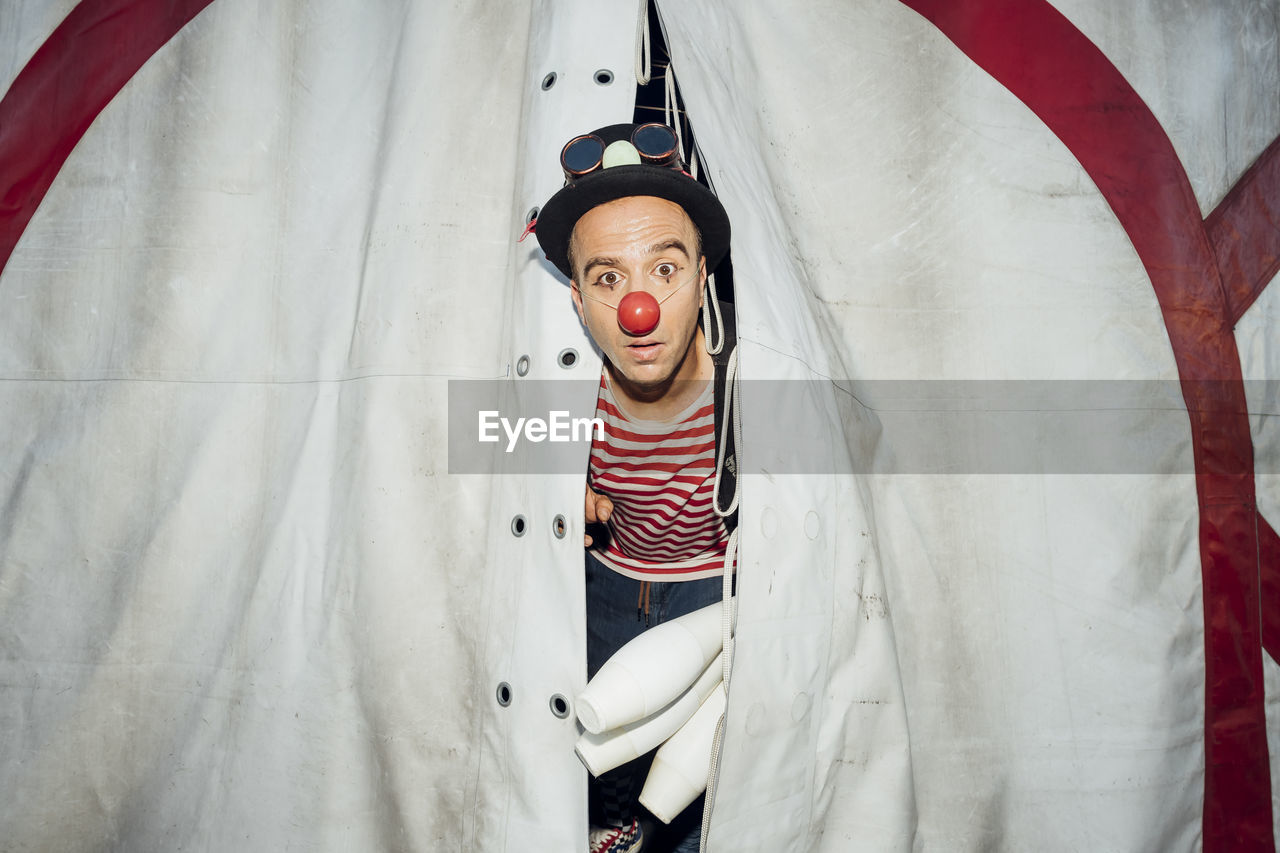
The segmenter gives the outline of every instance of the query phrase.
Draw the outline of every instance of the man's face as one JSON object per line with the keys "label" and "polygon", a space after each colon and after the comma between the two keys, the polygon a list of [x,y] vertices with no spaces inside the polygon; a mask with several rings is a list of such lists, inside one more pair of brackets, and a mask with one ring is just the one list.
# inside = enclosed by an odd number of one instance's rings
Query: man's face
{"label": "man's face", "polygon": [[[697,233],[691,220],[680,206],[663,198],[641,196],[622,198],[596,207],[580,218],[571,237],[574,268],[573,300],[587,329],[614,368],[614,376],[642,393],[658,390],[674,379],[696,379],[697,360],[694,345],[705,276],[705,264],[697,255]],[[659,325],[646,335],[634,337],[618,325],[616,305],[627,293],[646,289],[661,301],[674,285],[682,285],[662,303]]]}

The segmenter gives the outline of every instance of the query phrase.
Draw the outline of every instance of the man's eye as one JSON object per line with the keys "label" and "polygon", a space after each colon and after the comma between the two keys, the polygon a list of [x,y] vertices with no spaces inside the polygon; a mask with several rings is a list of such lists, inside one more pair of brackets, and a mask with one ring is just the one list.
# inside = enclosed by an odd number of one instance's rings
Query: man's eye
{"label": "man's eye", "polygon": [[674,275],[677,271],[677,267],[673,264],[668,262],[663,263],[658,265],[655,271],[659,277],[668,278]]}
{"label": "man's eye", "polygon": [[606,272],[598,278],[597,283],[609,286],[615,286],[621,279],[618,273],[614,272]]}

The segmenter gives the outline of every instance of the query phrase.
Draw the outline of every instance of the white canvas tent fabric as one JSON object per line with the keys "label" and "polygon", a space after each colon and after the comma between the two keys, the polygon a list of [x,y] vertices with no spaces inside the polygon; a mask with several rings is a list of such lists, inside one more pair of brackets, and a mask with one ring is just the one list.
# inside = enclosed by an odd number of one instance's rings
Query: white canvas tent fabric
{"label": "white canvas tent fabric", "polygon": [[[569,136],[631,115],[637,2],[278,3],[214,0],[152,55],[79,139],[0,273],[0,848],[16,850],[581,850],[585,831],[585,773],[571,751],[578,728],[551,707],[582,688],[581,476],[451,475],[446,454],[448,381],[507,378],[527,355],[530,379],[592,378],[600,368],[559,280],[519,231],[561,180],[554,155]],[[857,402],[819,381],[812,426],[834,462],[870,461],[870,475],[749,473],[744,479],[736,652],[709,843],[712,850],[1271,850],[1275,842],[1213,833],[1205,740],[1207,665],[1199,507],[1191,431],[1159,439],[1164,468],[1136,474],[894,470],[893,400]],[[897,0],[857,3],[670,4],[662,9],[676,74],[712,180],[731,216],[743,394],[744,465],[754,473],[786,462],[756,380],[1178,380],[1180,370],[1148,271],[1093,178],[1047,124],[927,18]],[[1054,3],[1124,76],[1166,131],[1206,215],[1280,133],[1278,10],[1242,0],[1196,9],[1165,0],[1126,4]],[[8,88],[73,9],[86,16],[81,45],[124,17],[166,3],[9,3],[0,9],[0,85]],[[1244,378],[1275,379],[1280,295],[1267,287],[1234,326]],[[1259,512],[1280,521],[1276,395],[1257,385],[1249,399]],[[1280,672],[1264,654],[1271,767],[1276,767]],[[0,216],[28,189],[0,159]],[[967,3],[979,31],[996,3]],[[582,355],[569,370],[556,362],[567,347]]]}

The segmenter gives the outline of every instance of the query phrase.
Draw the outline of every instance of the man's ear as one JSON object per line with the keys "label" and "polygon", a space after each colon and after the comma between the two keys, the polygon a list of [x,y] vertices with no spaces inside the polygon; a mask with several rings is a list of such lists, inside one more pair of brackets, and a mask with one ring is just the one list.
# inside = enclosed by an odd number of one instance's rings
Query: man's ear
{"label": "man's ear", "polygon": [[583,301],[578,284],[575,280],[571,280],[571,296],[577,311],[578,315],[584,326],[586,325],[583,307]]}
{"label": "man's ear", "polygon": [[707,278],[705,256],[699,256],[699,308],[704,308],[706,296],[706,282]]}

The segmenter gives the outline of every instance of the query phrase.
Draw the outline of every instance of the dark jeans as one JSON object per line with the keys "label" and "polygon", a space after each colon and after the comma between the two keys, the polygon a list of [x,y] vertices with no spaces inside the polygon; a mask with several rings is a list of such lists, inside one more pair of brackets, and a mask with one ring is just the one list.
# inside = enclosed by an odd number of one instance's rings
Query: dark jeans
{"label": "dark jeans", "polygon": [[[604,566],[591,552],[586,551],[586,602],[588,679],[618,650],[649,627],[720,601],[722,596],[722,579],[718,577],[686,582],[650,582],[648,593],[648,625],[643,611],[642,582],[621,575]],[[591,822],[597,825],[630,821],[634,816],[646,823],[645,853],[697,851],[701,830],[703,797],[699,798],[667,827],[657,823],[639,803],[638,798],[652,760],[652,752],[599,776],[589,782]]]}

